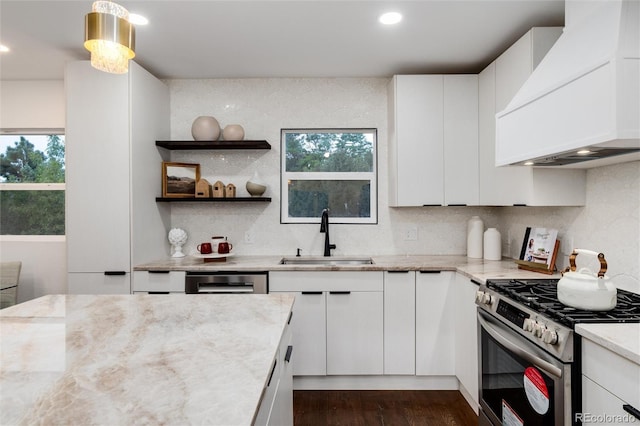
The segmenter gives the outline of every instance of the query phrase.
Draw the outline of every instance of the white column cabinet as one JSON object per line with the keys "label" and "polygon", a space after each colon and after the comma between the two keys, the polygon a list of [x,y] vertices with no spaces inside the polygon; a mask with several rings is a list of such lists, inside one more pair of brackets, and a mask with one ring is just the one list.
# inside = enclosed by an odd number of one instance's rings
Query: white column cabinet
{"label": "white column cabinet", "polygon": [[293,374],[297,376],[323,376],[327,374],[326,365],[326,293],[321,291],[306,291],[304,292],[295,292],[295,302],[293,310],[295,318],[292,328],[294,342],[296,342],[296,355],[293,365]]}
{"label": "white column cabinet", "polygon": [[166,236],[169,211],[156,205],[154,197],[161,182],[161,157],[155,145],[155,140],[166,138],[169,132],[169,98],[167,86],[132,61],[128,74],[120,75],[109,74],[93,69],[87,60],[67,64],[65,73],[66,113],[66,228],[69,293],[112,293],[115,288],[105,283],[111,280],[93,278],[87,274],[122,273],[128,283],[121,286],[118,292],[131,293],[130,276],[132,265],[166,256],[168,249]]}
{"label": "white column cabinet", "polygon": [[455,273],[451,271],[420,271],[416,275],[416,375],[455,375],[454,352],[455,348],[454,343],[454,316],[455,304],[454,283]]}
{"label": "white column cabinet", "polygon": [[412,206],[458,204],[478,204],[477,178],[478,174],[477,157],[477,105],[478,99],[476,75],[398,75],[393,77],[388,89],[389,109],[389,202],[391,206]]}
{"label": "white column cabinet", "polygon": [[477,413],[479,405],[478,376],[478,335],[475,296],[479,287],[467,277],[457,272],[455,280],[455,344],[455,373],[459,381],[460,391],[470,405]]}
{"label": "white column cabinet", "polygon": [[479,176],[480,186],[479,201],[481,205],[509,206],[513,205],[556,206],[584,205],[586,194],[586,174],[585,170],[549,168],[537,168],[526,166],[514,166],[496,167],[496,159],[495,114],[505,108],[562,32],[560,28],[533,28],[522,37],[479,74]]}
{"label": "white column cabinet", "polygon": [[416,355],[416,301],[415,297],[416,283],[416,271],[384,271],[384,374],[391,375],[415,375]]}

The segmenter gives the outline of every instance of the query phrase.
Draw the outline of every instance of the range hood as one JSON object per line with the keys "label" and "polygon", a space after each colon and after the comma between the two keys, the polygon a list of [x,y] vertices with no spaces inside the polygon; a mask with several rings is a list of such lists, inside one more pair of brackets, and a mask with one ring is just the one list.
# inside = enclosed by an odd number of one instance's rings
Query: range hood
{"label": "range hood", "polygon": [[[640,2],[636,0],[607,0],[601,1],[567,0],[565,4],[565,27],[562,34],[506,108],[496,115],[496,166],[531,163],[535,166],[579,165],[586,167],[640,159]],[[608,162],[593,160],[607,158]]]}

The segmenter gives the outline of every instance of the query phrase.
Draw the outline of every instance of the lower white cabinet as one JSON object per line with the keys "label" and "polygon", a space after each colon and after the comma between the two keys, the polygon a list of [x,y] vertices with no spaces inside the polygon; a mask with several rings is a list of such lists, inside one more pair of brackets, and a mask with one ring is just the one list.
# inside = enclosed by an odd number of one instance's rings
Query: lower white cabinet
{"label": "lower white cabinet", "polygon": [[582,410],[583,416],[590,416],[582,419],[583,423],[604,425],[621,424],[631,424],[640,420],[624,410],[622,405],[628,405],[636,410],[640,410],[640,365],[633,362],[583,337],[581,350],[582,358]]}
{"label": "lower white cabinet", "polygon": [[384,375],[415,375],[416,359],[416,301],[415,297],[416,281],[416,271],[384,271]]}
{"label": "lower white cabinet", "polygon": [[67,274],[68,294],[131,294],[130,277],[130,273],[122,271],[112,271],[114,272],[94,273],[90,272],[86,273],[81,272],[77,273],[72,272]]}
{"label": "lower white cabinet", "polygon": [[459,381],[460,391],[470,405],[477,413],[479,404],[478,352],[477,310],[475,302],[475,296],[478,289],[478,285],[465,276],[458,273],[455,279],[455,350],[455,373]]}
{"label": "lower white cabinet", "polygon": [[134,271],[132,287],[134,293],[144,292],[149,293],[185,293],[185,285],[186,271],[151,271]]}
{"label": "lower white cabinet", "polygon": [[297,294],[293,310],[295,318],[292,326],[297,355],[293,367],[294,375],[378,375],[383,373],[383,283],[382,272],[374,271],[333,271],[329,272],[317,271],[309,272],[284,271],[269,273],[270,293],[284,292]]}
{"label": "lower white cabinet", "polygon": [[416,290],[415,294],[416,306],[416,375],[455,375],[454,353],[455,349],[454,340],[455,331],[454,326],[454,315],[455,305],[454,284],[455,272],[449,271],[418,271],[416,275]]}

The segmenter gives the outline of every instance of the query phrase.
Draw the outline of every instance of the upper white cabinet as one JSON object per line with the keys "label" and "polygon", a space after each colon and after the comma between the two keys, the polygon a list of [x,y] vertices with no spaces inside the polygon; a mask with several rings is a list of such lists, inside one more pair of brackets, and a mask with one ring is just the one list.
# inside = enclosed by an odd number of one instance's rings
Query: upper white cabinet
{"label": "upper white cabinet", "polygon": [[533,28],[479,74],[479,174],[480,188],[479,201],[481,205],[505,206],[514,205],[547,206],[561,206],[584,205],[586,193],[586,174],[585,170],[539,168],[516,166],[496,167],[496,127],[495,114],[506,106],[529,76],[562,31],[558,28]]}
{"label": "upper white cabinet", "polygon": [[396,75],[390,83],[388,92],[389,106],[389,166],[390,206],[411,206],[465,204],[478,204],[477,130],[478,126],[477,108],[478,100],[477,75]]}
{"label": "upper white cabinet", "polygon": [[[130,274],[132,265],[153,260],[166,255],[168,251],[166,235],[169,220],[168,211],[157,206],[153,197],[161,182],[161,157],[155,145],[157,139],[166,138],[169,132],[169,95],[167,86],[132,61],[128,74],[121,75],[109,74],[93,69],[88,61],[68,63],[65,74],[66,110],[66,228],[69,292],[94,294],[120,292],[131,293]],[[114,276],[120,277],[117,287],[99,284],[113,281]]]}

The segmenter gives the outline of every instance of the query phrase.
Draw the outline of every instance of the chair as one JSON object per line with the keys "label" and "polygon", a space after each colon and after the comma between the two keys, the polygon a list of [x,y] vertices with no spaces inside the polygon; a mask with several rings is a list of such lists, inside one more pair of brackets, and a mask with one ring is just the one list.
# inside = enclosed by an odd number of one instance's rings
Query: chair
{"label": "chair", "polygon": [[14,305],[17,303],[17,290],[21,268],[21,261],[15,261],[11,262],[0,262],[0,309]]}

